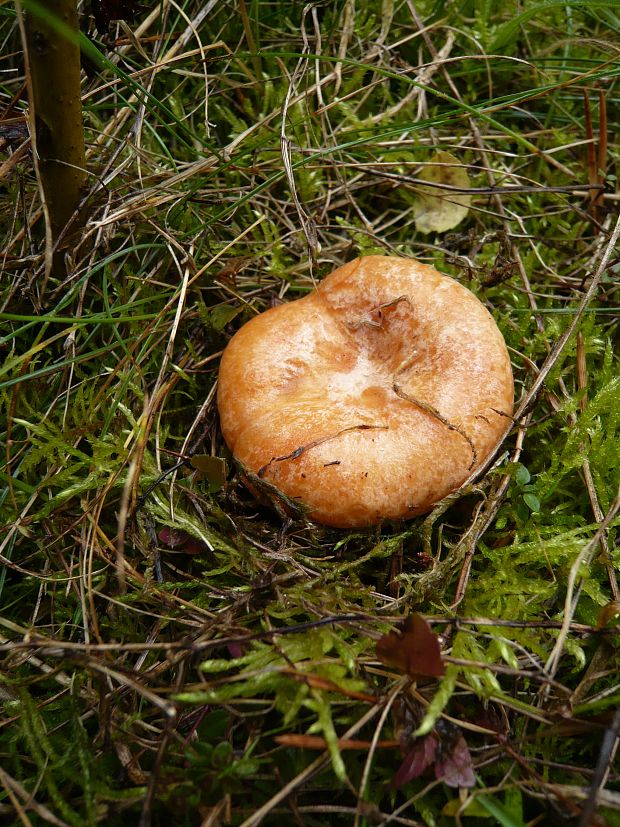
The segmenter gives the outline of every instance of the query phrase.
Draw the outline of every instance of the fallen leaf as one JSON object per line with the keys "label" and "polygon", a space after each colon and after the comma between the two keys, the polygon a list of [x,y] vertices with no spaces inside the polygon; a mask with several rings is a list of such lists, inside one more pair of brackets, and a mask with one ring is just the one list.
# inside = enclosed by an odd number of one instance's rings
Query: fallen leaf
{"label": "fallen leaf", "polygon": [[190,460],[192,467],[199,471],[207,479],[210,493],[215,493],[220,490],[225,485],[228,471],[226,460],[220,457],[204,454],[194,454]]}
{"label": "fallen leaf", "polygon": [[438,737],[433,733],[432,733],[417,741],[413,747],[406,755],[396,773],[391,783],[393,787],[398,788],[420,776],[428,766],[433,763],[439,742]]}
{"label": "fallen leaf", "polygon": [[437,779],[441,779],[448,787],[463,787],[467,788],[475,786],[475,777],[470,753],[466,742],[462,734],[458,736],[448,752],[443,744],[435,764],[435,772]]}
{"label": "fallen leaf", "polygon": [[[489,819],[493,819],[493,814],[481,804],[481,802],[474,798],[470,798],[465,805],[459,796],[447,802],[441,810],[441,814],[452,818],[456,815]],[[498,821],[494,823],[518,824],[522,823],[507,819],[502,822]],[[499,805],[499,802],[494,803]]]}
{"label": "fallen leaf", "polygon": [[177,549],[184,554],[193,555],[201,554],[209,550],[207,545],[184,530],[165,527],[159,531],[158,537],[160,541],[171,549]]}
{"label": "fallen leaf", "polygon": [[209,320],[214,330],[218,332],[223,331],[226,326],[244,310],[243,306],[235,305],[218,305],[210,310],[209,315]]}
{"label": "fallen leaf", "polygon": [[437,722],[436,730],[439,738],[439,743],[435,763],[435,777],[442,780],[448,787],[471,787],[475,785],[475,779],[470,752],[460,729],[449,721],[442,719]]}
{"label": "fallen leaf", "polygon": [[[454,228],[467,216],[471,202],[471,196],[452,189],[444,189],[440,186],[421,186],[416,189],[416,200],[413,208],[414,220],[418,231],[422,233],[438,232],[442,233]],[[463,190],[470,189],[469,176],[465,167],[452,154],[439,150],[432,158],[429,166],[425,167],[418,178],[435,185],[445,185]]]}
{"label": "fallen leaf", "polygon": [[398,669],[414,678],[421,676],[440,677],[444,675],[444,666],[441,656],[438,636],[433,633],[425,619],[416,613],[406,617],[401,630],[393,630],[379,639],[376,646],[377,657],[385,664]]}
{"label": "fallen leaf", "polygon": [[423,716],[423,707],[416,701],[408,695],[406,699],[400,696],[396,698],[392,708],[393,727],[394,735],[399,741],[401,745],[401,751],[405,755],[413,742],[412,737],[414,732],[418,727]]}
{"label": "fallen leaf", "polygon": [[240,644],[236,642],[232,642],[227,644],[227,649],[232,658],[236,659],[242,657],[245,653],[245,647]]}

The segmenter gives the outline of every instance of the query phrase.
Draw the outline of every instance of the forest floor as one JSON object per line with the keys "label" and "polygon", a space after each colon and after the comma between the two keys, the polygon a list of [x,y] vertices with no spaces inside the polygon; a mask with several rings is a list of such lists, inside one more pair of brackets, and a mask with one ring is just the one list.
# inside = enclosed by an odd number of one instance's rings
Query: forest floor
{"label": "forest floor", "polygon": [[[0,169],[0,442],[0,660],[0,822],[13,825],[351,825],[620,825],[620,775],[613,761],[620,732],[620,599],[618,584],[620,380],[617,373],[618,259],[620,16],[616,2],[449,3],[378,0],[317,3],[162,0],[151,4],[95,3],[98,21],[84,11],[81,30],[107,59],[104,69],[84,62],[82,84],[89,188],[82,235],[66,255],[67,278],[46,275],[44,226],[28,137],[21,42],[13,4],[0,4]],[[235,331],[258,312],[304,295],[338,265],[367,253],[414,257],[463,282],[489,308],[507,341],[515,378],[515,421],[486,473],[429,515],[348,532],[284,518],[257,503],[243,485],[219,430],[215,396],[219,357]],[[462,213],[448,229],[420,222],[420,203]],[[424,186],[447,162],[467,197]]]}

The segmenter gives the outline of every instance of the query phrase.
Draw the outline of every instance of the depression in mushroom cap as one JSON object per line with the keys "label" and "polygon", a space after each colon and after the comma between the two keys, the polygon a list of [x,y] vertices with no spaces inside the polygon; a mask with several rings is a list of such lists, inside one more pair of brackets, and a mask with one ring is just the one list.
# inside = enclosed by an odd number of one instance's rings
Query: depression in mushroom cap
{"label": "depression in mushroom cap", "polygon": [[490,313],[468,289],[429,266],[406,258],[367,256],[348,263],[326,277],[310,295],[266,311],[239,329],[223,353],[218,383],[218,404],[223,438],[242,467],[304,508],[310,520],[338,527],[363,527],[389,519],[406,519],[425,512],[458,487],[485,461],[511,425],[514,380],[504,340]]}

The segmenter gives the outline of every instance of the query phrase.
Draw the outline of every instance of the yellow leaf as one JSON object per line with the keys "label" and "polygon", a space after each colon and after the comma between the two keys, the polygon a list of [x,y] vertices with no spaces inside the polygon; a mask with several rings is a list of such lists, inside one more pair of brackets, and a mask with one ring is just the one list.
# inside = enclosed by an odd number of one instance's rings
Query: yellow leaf
{"label": "yellow leaf", "polygon": [[463,802],[459,798],[455,798],[446,803],[441,811],[442,815],[450,816],[454,817],[458,813],[462,816],[485,818],[491,818],[492,814],[485,809],[476,799],[471,799],[463,811]]}
{"label": "yellow leaf", "polygon": [[192,467],[202,473],[208,482],[210,491],[213,493],[220,490],[225,484],[228,471],[226,460],[220,457],[203,454],[194,454],[190,460]]}
{"label": "yellow leaf", "polygon": [[460,164],[457,158],[448,152],[438,151],[432,158],[430,163],[421,173],[419,178],[435,185],[426,187],[422,185],[417,190],[417,196],[414,205],[414,218],[417,230],[422,233],[445,232],[457,226],[468,214],[472,197],[456,190],[446,189],[436,185],[445,185],[463,190],[470,189],[469,175],[464,165]]}

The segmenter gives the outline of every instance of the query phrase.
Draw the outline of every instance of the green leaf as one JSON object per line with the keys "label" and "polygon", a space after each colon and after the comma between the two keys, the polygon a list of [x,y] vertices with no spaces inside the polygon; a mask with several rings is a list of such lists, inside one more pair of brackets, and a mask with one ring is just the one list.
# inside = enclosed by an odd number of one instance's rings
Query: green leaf
{"label": "green leaf", "polygon": [[343,759],[340,750],[338,742],[338,737],[333,723],[330,706],[328,701],[322,692],[315,692],[313,700],[308,700],[305,705],[312,709],[316,712],[318,719],[316,723],[311,729],[311,731],[321,731],[326,741],[334,772],[340,782],[344,782],[346,778],[346,771]]}
{"label": "green leaf", "polygon": [[506,47],[514,41],[520,33],[524,24],[534,17],[540,16],[542,20],[546,19],[550,11],[555,7],[592,8],[596,7],[603,8],[614,8],[618,6],[616,0],[549,0],[531,6],[520,14],[514,16],[498,29],[493,42],[490,47],[490,51],[496,54],[506,50]]}
{"label": "green leaf", "polygon": [[471,798],[463,810],[463,801],[459,798],[455,798],[446,803],[441,811],[442,815],[449,816],[453,818],[458,814],[461,816],[483,818],[488,819],[492,817],[491,813],[481,804],[477,798]]}
{"label": "green leaf", "polygon": [[214,330],[221,332],[226,326],[226,325],[242,312],[244,306],[238,305],[220,305],[213,308],[209,313],[209,320]]}
{"label": "green leaf", "polygon": [[515,476],[515,481],[520,485],[525,485],[530,482],[531,476],[527,468],[523,465],[519,464],[516,471]]}
{"label": "green leaf", "polygon": [[528,492],[523,495],[523,499],[527,506],[533,512],[540,512],[540,502],[537,496],[533,494]]}
{"label": "green leaf", "polygon": [[429,733],[433,728],[435,724],[451,697],[455,689],[458,675],[461,667],[452,664],[447,667],[445,676],[440,682],[439,687],[427,709],[426,713],[417,730],[413,733],[415,737],[420,737]]}
{"label": "green leaf", "polygon": [[476,796],[476,800],[493,816],[502,827],[525,827],[523,820],[514,817],[498,800],[491,796],[481,794]]}

